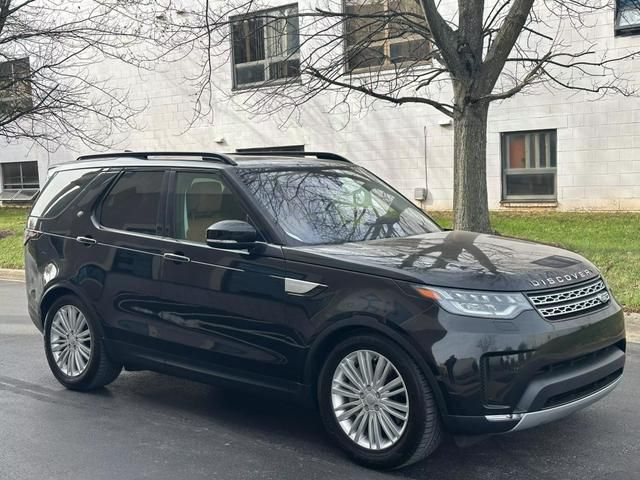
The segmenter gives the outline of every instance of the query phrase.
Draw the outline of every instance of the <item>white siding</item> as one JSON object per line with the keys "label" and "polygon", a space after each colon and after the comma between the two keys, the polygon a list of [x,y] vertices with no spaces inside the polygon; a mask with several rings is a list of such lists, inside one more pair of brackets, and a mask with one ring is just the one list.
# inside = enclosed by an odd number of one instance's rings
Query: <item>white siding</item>
{"label": "white siding", "polygon": [[[99,63],[94,67],[96,75],[107,75],[116,86],[130,89],[134,106],[148,105],[146,111],[137,118],[138,129],[114,139],[113,150],[193,150],[230,151],[240,148],[303,144],[307,150],[328,150],[345,155],[387,180],[412,199],[414,188],[425,186],[424,158],[426,153],[429,196],[425,206],[431,209],[451,209],[453,195],[453,127],[441,124],[446,118],[434,109],[418,105],[391,107],[379,103],[367,112],[348,118],[344,111],[328,113],[334,102],[330,94],[322,95],[302,108],[300,117],[282,129],[279,116],[253,118],[240,107],[244,93],[231,95],[231,66],[217,70],[212,101],[213,113],[185,132],[193,110],[193,88],[183,79],[197,69],[186,60],[180,64],[159,65],[156,71],[140,71],[110,62]],[[573,92],[539,90],[493,105],[490,112],[488,135],[488,183],[490,208],[500,208],[502,195],[500,133],[504,131],[557,129],[557,197],[559,209],[640,210],[640,98],[607,97],[600,99]],[[23,143],[0,147],[0,162],[38,160],[42,181],[48,165],[71,160],[78,152],[87,153],[83,147],[76,146],[77,153],[63,147],[48,155],[41,147]],[[629,47],[640,48],[640,36],[613,37],[613,11],[599,13],[593,28],[581,33],[598,41],[599,48],[620,50]],[[628,60],[617,67],[640,81],[640,60]],[[582,41],[576,32],[568,31],[569,41]],[[224,143],[218,144],[214,140],[224,137]]]}

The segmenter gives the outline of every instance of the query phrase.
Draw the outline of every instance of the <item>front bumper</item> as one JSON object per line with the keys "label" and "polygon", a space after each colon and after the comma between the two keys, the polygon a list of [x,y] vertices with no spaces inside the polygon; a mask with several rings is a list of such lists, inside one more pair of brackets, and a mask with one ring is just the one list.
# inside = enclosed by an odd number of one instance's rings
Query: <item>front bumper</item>
{"label": "front bumper", "polygon": [[622,378],[622,374],[604,387],[588,395],[568,403],[542,410],[524,413],[519,413],[504,415],[486,415],[486,420],[490,422],[518,422],[508,432],[513,432],[523,430],[545,424],[565,417],[594,403],[603,398],[614,390],[620,382]]}
{"label": "front bumper", "polygon": [[454,316],[440,309],[429,312],[430,321],[423,317],[420,326],[429,325],[429,330],[416,329],[411,333],[424,347],[428,344],[427,337],[436,338],[424,352],[427,360],[435,365],[434,371],[442,399],[441,409],[445,426],[450,433],[466,435],[500,433],[528,428],[563,417],[604,397],[618,385],[624,369],[626,344],[623,312],[614,300],[607,307],[595,312],[556,322],[547,321],[534,312],[526,312],[512,321],[486,321],[482,319]]}

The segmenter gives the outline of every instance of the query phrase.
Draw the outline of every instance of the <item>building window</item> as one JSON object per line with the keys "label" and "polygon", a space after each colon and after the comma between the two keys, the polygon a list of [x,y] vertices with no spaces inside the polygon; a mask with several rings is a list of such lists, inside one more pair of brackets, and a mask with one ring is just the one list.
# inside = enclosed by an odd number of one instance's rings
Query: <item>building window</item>
{"label": "building window", "polygon": [[557,136],[555,130],[545,130],[543,131],[514,132],[502,133],[503,200],[526,201],[556,200],[556,176]]}
{"label": "building window", "polygon": [[291,5],[257,12],[232,19],[232,38],[234,87],[238,88],[255,86],[283,82],[289,79],[298,78],[300,74],[299,35],[299,22],[297,5]]}
{"label": "building window", "polygon": [[616,34],[621,34],[640,33],[640,0],[616,0],[615,27]]}
{"label": "building window", "polygon": [[430,45],[424,37],[408,24],[410,22],[414,24],[424,22],[426,31],[426,21],[419,3],[414,0],[345,0],[345,13],[347,14],[345,43],[347,71],[351,71],[365,68],[380,67],[392,67],[396,65],[426,61],[429,57],[430,51]]}
{"label": "building window", "polygon": [[4,163],[1,165],[2,181],[2,191],[0,194],[0,201],[5,202],[24,202],[31,201],[37,194],[39,190],[39,179],[37,162],[15,162],[11,163]]}
{"label": "building window", "polygon": [[32,108],[31,83],[30,78],[31,72],[28,58],[13,60],[0,63],[0,115],[5,116],[11,116],[18,112],[26,111]]}
{"label": "building window", "polygon": [[27,188],[39,188],[39,180],[37,162],[19,162],[15,163],[2,163],[2,180],[3,190],[17,190]]}

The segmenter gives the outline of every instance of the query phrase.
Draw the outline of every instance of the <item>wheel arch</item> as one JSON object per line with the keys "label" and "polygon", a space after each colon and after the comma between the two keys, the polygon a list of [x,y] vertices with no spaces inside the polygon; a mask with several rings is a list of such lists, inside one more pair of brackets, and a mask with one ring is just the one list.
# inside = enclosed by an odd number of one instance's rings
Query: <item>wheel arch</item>
{"label": "wheel arch", "polygon": [[448,411],[445,399],[431,367],[425,359],[419,352],[416,346],[400,332],[388,325],[376,319],[363,316],[356,316],[340,321],[325,329],[315,340],[308,353],[304,368],[304,383],[308,386],[311,399],[315,405],[317,386],[317,379],[323,364],[323,360],[331,349],[335,347],[343,339],[363,333],[377,334],[391,340],[414,360],[425,376],[433,392],[442,417],[446,416]]}
{"label": "wheel arch", "polygon": [[42,322],[43,329],[44,329],[47,315],[52,305],[60,298],[66,295],[70,295],[78,298],[89,311],[89,313],[99,320],[97,322],[99,331],[101,337],[104,337],[104,332],[101,319],[90,300],[86,298],[82,291],[71,283],[65,282],[55,284],[48,287],[43,294],[39,306],[39,312]]}

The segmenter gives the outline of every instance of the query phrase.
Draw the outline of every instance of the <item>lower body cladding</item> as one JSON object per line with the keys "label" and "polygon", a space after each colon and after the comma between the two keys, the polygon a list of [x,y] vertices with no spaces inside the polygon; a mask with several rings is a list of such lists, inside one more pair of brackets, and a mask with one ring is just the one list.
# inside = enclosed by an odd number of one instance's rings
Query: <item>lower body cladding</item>
{"label": "lower body cladding", "polygon": [[440,310],[437,321],[448,333],[430,348],[439,370],[438,379],[447,409],[442,418],[448,431],[454,434],[466,435],[503,433],[522,430],[560,419],[605,397],[620,383],[624,369],[626,344],[623,313],[613,300],[608,306],[594,313],[556,322],[545,321],[534,312],[528,312],[509,322],[485,322],[481,319],[455,317]]}

